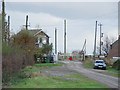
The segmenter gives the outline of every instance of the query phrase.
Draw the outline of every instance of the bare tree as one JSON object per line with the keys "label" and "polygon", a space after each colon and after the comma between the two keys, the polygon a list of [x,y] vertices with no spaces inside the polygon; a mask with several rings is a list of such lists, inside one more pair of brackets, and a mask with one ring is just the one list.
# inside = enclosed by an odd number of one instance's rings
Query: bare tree
{"label": "bare tree", "polygon": [[[110,45],[115,42],[116,39],[115,39],[115,37],[109,36],[107,34],[103,39],[101,43],[102,46],[102,48],[101,48],[102,54],[106,55],[107,57],[108,53],[109,53]],[[97,47],[97,54],[99,54],[100,48],[99,46]],[[99,44],[98,44],[99,45]]]}
{"label": "bare tree", "polygon": [[105,38],[103,39],[102,52],[106,55],[108,55],[110,47],[111,44],[114,43],[115,39],[116,38],[112,37],[105,36]]}

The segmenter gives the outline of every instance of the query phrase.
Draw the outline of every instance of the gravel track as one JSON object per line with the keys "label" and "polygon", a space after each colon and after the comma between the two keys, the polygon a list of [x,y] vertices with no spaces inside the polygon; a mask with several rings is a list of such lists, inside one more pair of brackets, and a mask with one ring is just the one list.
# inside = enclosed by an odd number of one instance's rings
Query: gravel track
{"label": "gravel track", "polygon": [[[106,85],[111,88],[118,88],[118,78],[116,77],[111,76],[107,75],[104,74],[99,72],[99,73],[95,71],[97,70],[90,69],[86,69],[83,67],[81,62],[79,61],[59,61],[65,64],[62,66],[53,67],[49,69],[44,70],[41,72],[49,76],[58,76],[65,77],[63,76],[68,74],[68,75],[72,74],[79,73],[89,78],[97,81]],[[100,72],[106,72],[104,70]]]}

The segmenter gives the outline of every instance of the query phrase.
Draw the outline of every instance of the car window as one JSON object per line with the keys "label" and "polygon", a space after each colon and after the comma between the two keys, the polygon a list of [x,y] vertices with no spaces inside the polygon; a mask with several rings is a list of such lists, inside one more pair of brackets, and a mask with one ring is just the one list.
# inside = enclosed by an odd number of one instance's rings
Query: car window
{"label": "car window", "polygon": [[94,63],[103,63],[103,61],[97,61]]}

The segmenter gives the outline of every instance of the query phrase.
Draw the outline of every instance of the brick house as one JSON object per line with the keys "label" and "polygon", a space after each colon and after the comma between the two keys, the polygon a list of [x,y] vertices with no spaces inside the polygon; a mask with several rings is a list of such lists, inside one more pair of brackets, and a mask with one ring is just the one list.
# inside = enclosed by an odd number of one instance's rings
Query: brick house
{"label": "brick house", "polygon": [[112,44],[111,44],[109,52],[107,58],[109,59],[113,59],[113,57],[120,57],[120,36],[119,34],[118,40],[117,40]]}

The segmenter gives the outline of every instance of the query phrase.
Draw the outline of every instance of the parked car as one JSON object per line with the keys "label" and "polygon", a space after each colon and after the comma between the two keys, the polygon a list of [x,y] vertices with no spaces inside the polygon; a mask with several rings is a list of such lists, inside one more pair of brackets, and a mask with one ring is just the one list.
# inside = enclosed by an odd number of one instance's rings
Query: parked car
{"label": "parked car", "polygon": [[93,69],[94,68],[95,69],[101,69],[106,70],[106,64],[104,60],[95,60],[94,65]]}

